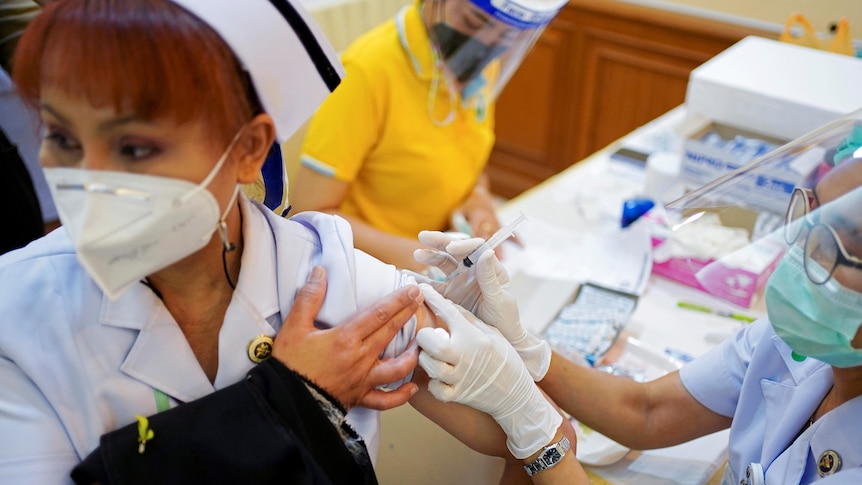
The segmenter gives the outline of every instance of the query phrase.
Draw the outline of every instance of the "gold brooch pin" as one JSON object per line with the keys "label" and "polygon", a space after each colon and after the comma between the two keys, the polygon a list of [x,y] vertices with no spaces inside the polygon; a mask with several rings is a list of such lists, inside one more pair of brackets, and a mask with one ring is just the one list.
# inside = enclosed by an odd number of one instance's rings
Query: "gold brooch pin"
{"label": "gold brooch pin", "polygon": [[834,474],[840,470],[842,463],[840,456],[838,453],[832,450],[827,450],[820,454],[818,461],[818,476],[823,477]]}
{"label": "gold brooch pin", "polygon": [[269,358],[272,352],[274,342],[273,338],[267,335],[260,335],[250,340],[248,347],[248,356],[254,363],[260,363]]}

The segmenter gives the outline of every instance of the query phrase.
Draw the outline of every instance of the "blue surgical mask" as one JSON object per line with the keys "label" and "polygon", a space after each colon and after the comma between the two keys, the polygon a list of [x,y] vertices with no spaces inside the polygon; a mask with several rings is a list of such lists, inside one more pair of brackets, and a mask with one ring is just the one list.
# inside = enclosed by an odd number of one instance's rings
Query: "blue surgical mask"
{"label": "blue surgical mask", "polygon": [[[862,365],[862,349],[853,349],[851,342],[862,323],[862,294],[843,287],[833,278],[821,285],[814,284],[807,276],[804,268],[802,248],[793,245],[781,260],[768,281],[765,294],[767,310],[770,321],[777,334],[798,354],[811,357],[836,367],[852,367]],[[814,270],[825,271],[821,267]]]}

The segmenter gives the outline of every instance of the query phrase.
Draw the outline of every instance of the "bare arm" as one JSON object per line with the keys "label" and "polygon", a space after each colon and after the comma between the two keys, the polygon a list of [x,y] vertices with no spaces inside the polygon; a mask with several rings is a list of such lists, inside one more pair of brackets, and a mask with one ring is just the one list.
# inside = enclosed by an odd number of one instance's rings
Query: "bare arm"
{"label": "bare arm", "polygon": [[352,226],[355,247],[383,261],[401,268],[422,272],[427,266],[415,261],[413,254],[415,249],[426,247],[414,238],[408,238],[390,234],[375,228],[359,218],[341,213],[339,209],[345,197],[349,187],[348,183],[321,174],[305,166],[301,166],[298,172],[295,193],[292,197],[293,208],[295,212],[312,210],[335,214],[345,218]]}
{"label": "bare arm", "polygon": [[698,402],[683,386],[677,371],[647,383],[639,383],[627,378],[612,375],[575,364],[554,352],[548,373],[538,385],[565,410],[585,424],[616,441],[636,449],[650,449],[678,444],[729,427],[731,419],[713,412]]}
{"label": "bare arm", "polygon": [[393,292],[354,314],[340,326],[320,331],[314,327],[315,318],[324,300],[327,284],[324,269],[315,267],[307,282],[297,293],[296,299],[275,339],[272,350],[272,357],[314,382],[342,404],[347,409],[357,405],[379,409],[387,409],[404,404],[416,390],[415,384],[408,383],[390,392],[379,390],[377,386],[403,379],[416,364],[417,349],[411,348],[398,357],[381,361],[378,356],[422,304],[422,297],[415,286],[407,286]]}

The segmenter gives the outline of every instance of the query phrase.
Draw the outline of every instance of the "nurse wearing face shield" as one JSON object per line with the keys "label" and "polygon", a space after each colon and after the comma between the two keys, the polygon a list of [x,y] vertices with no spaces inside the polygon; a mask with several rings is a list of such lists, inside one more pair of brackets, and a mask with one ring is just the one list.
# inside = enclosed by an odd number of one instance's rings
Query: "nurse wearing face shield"
{"label": "nurse wearing face shield", "polygon": [[[794,142],[771,154],[670,204],[667,208],[689,218],[698,211],[721,211],[736,208],[758,209],[764,217],[760,233],[745,247],[707,267],[698,277],[708,279],[719,266],[738,263],[740,258],[777,247],[784,252],[765,288],[767,317],[746,326],[724,342],[677,371],[649,383],[640,383],[575,364],[547,349],[547,344],[523,331],[518,318],[517,305],[501,284],[501,269],[490,253],[480,258],[475,274],[483,293],[474,311],[484,322],[496,326],[522,358],[538,385],[580,422],[633,449],[649,449],[674,445],[730,427],[728,461],[723,478],[724,485],[842,483],[862,482],[862,324],[862,112],[857,112]],[[481,374],[481,356],[504,354],[461,344],[472,337],[457,325],[450,325],[451,338],[420,331],[421,363],[436,379],[431,391],[440,397],[477,406],[483,394],[461,395],[456,392],[465,385],[464,375]],[[783,217],[763,211],[764,197],[739,195],[772,164],[787,163],[813,146],[826,153],[820,168],[790,194],[780,191],[788,207]],[[441,308],[446,307],[430,287],[422,285],[428,300]],[[441,285],[437,288],[456,297],[461,293]],[[460,251],[459,243],[448,247],[450,253]]]}
{"label": "nurse wearing face shield", "polygon": [[356,40],[341,56],[347,72],[343,83],[322,105],[313,118],[305,138],[292,198],[295,211],[318,210],[343,215],[353,225],[357,247],[387,262],[418,272],[428,266],[413,259],[413,250],[436,242],[416,240],[420,230],[454,230],[487,238],[500,227],[495,215],[495,205],[484,170],[494,143],[495,100],[539,36],[565,2],[560,0],[423,0],[405,7],[393,18]]}
{"label": "nurse wearing face shield", "polygon": [[[429,22],[431,27],[430,36],[438,48],[445,72],[453,81],[457,91],[467,98],[487,85],[489,89],[485,94],[494,100],[513,74],[546,25],[553,19],[561,5],[539,1],[479,0],[472,1],[431,0],[425,7],[430,9]],[[495,59],[498,65],[491,69],[487,69]]]}

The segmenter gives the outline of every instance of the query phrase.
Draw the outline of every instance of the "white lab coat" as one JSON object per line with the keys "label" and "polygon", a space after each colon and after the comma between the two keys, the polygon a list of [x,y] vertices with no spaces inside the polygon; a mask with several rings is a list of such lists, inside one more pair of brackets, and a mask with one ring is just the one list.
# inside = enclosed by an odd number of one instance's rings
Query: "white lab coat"
{"label": "white lab coat", "polygon": [[732,471],[725,483],[738,484],[750,462],[759,463],[763,468],[767,484],[786,484],[809,483],[819,478],[816,470],[818,458],[825,450],[833,450],[841,456],[842,466],[839,472],[829,477],[828,483],[862,483],[862,395],[828,413],[797,437],[831,386],[833,379],[831,366],[810,358],[798,363],[791,358],[791,350],[783,340],[776,335],[768,319],[764,318],[748,326],[720,345],[682,368],[680,374],[684,386],[701,403],[713,411],[733,419],[730,432],[728,465]]}
{"label": "white lab coat", "polygon": [[[254,365],[246,354],[250,340],[261,334],[275,335],[292,304],[297,289],[304,283],[314,265],[326,268],[328,281],[327,297],[317,320],[320,325],[337,325],[359,309],[412,280],[409,276],[353,248],[351,226],[341,218],[319,213],[301,214],[287,221],[241,196],[244,243],[241,274],[219,336],[219,365],[214,384],[210,384],[175,321],[153,292],[140,283],[114,303],[105,297],[78,262],[66,232],[61,228],[23,248],[0,258],[0,483],[54,484],[68,482],[70,469],[98,445],[101,434],[135,421],[135,414],[150,415],[158,412],[154,388],[168,395],[171,405],[194,400],[238,381]],[[366,440],[373,461],[378,447],[379,412],[367,409],[352,409],[347,418]],[[396,355],[405,349],[415,333],[415,319],[403,328],[387,349],[386,355]]]}

